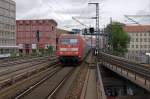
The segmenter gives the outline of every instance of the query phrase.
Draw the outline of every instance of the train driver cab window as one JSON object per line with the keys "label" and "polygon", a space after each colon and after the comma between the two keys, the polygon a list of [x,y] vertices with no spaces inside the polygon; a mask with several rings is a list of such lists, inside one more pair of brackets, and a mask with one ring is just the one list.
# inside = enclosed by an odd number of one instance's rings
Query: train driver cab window
{"label": "train driver cab window", "polygon": [[70,44],[75,45],[73,44],[77,44],[77,39],[70,39]]}
{"label": "train driver cab window", "polygon": [[71,39],[65,38],[67,39],[61,39],[60,43],[63,44],[68,45],[66,44],[74,45],[78,43],[77,39]]}

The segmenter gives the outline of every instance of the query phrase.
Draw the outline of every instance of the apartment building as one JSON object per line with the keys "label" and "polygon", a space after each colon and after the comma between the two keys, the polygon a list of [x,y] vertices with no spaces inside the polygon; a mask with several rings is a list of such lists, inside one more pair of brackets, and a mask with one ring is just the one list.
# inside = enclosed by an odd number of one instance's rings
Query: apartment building
{"label": "apartment building", "polygon": [[128,52],[126,56],[128,59],[142,63],[147,63],[148,61],[148,56],[146,56],[146,53],[150,53],[150,25],[136,25],[128,26],[128,25],[124,27],[124,29],[130,36],[130,44],[128,46]]}
{"label": "apartment building", "polygon": [[16,31],[15,33],[16,29],[15,30],[16,21],[15,23],[16,17],[16,5],[14,1],[10,0],[0,0],[0,57],[5,57],[10,56],[11,53],[14,53],[17,48],[16,43]]}

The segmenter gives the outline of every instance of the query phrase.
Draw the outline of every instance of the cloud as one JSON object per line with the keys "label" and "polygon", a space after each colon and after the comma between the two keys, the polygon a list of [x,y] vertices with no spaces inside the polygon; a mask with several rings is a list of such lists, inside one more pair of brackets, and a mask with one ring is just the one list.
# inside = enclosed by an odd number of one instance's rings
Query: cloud
{"label": "cloud", "polygon": [[[105,24],[109,23],[109,19],[111,16],[114,20],[123,22],[125,20],[124,15],[128,14],[132,15],[136,14],[141,10],[147,11],[148,9],[149,0],[145,0],[143,3],[143,0],[36,0],[36,3],[35,0],[16,0],[17,10],[17,19],[35,19],[50,18],[55,19],[58,23],[59,27],[66,25],[73,25],[73,24],[77,25],[80,23],[78,23],[73,20],[72,21],[72,16],[76,16],[89,17],[95,16],[95,6],[93,5],[88,5],[88,2],[100,2],[100,17],[101,15],[100,22],[101,26],[103,26]],[[83,22],[88,25],[95,25],[95,21],[93,20],[78,19],[82,22]]]}

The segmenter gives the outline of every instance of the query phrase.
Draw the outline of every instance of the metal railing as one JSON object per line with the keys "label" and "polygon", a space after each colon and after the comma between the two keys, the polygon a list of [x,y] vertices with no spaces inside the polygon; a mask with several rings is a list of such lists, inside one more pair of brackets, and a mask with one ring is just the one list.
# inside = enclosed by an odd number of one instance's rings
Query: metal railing
{"label": "metal railing", "polygon": [[96,76],[97,84],[97,89],[98,95],[98,99],[108,99],[106,97],[104,88],[101,75],[100,70],[100,66],[99,68],[100,64],[98,62],[96,68],[97,78]]}
{"label": "metal railing", "polygon": [[150,70],[149,68],[145,68],[145,67],[139,64],[131,62],[126,60],[112,55],[107,54],[103,53],[105,54],[102,53],[102,62],[103,66],[104,66],[120,75],[136,84],[145,89],[148,91],[150,91]]}

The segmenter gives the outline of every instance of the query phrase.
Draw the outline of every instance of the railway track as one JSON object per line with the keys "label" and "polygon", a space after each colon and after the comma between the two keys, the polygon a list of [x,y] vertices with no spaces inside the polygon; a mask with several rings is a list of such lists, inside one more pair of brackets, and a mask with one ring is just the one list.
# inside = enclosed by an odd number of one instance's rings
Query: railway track
{"label": "railway track", "polygon": [[[25,60],[38,58],[42,58],[43,57],[35,56],[30,56],[26,57],[20,57],[12,58],[8,58],[0,59],[0,63],[6,63],[16,61],[20,61]],[[42,56],[45,57],[49,57],[47,56]],[[54,57],[54,56],[53,55],[53,57]]]}
{"label": "railway track", "polygon": [[[7,88],[0,90],[0,99],[38,99],[72,99],[78,94],[73,94],[75,92],[75,93],[78,93],[80,97],[81,92],[84,82],[86,74],[87,68],[85,65],[80,67],[63,67],[59,64],[55,64],[40,72],[40,71],[36,74],[34,74],[30,76],[25,79],[15,83]],[[59,94],[57,93],[61,94],[64,89],[66,92],[66,93],[63,98],[62,96],[61,98],[55,97]],[[71,97],[69,96],[70,98],[67,97],[68,93],[69,95],[70,93]],[[68,83],[70,83],[70,86],[68,86]],[[74,88],[78,90],[72,90],[74,89]],[[71,95],[72,93],[74,96],[73,96]],[[78,91],[76,92],[74,91]]]}
{"label": "railway track", "polygon": [[40,81],[47,76],[50,75],[55,72],[60,68],[62,68],[58,66],[58,63],[54,63],[56,64],[52,64],[48,66],[43,67],[42,69],[35,72],[30,73],[30,75],[23,76],[24,78],[25,79],[21,79],[18,81],[9,86],[6,87],[0,90],[0,99],[10,99],[15,98],[13,97],[23,92],[31,86],[32,86],[36,83]]}
{"label": "railway track", "polygon": [[44,68],[45,68],[50,65],[52,65],[58,62],[58,60],[56,59],[52,59],[51,62],[47,61],[46,60],[33,63],[29,65],[29,63],[27,66],[27,64],[23,66],[20,66],[20,65],[12,69],[8,69],[2,72],[0,72],[0,89],[2,89],[2,88],[12,84],[19,80],[24,78],[26,76],[30,76],[30,75],[39,71],[43,69]]}
{"label": "railway track", "polygon": [[[145,76],[150,78],[150,69],[145,68],[137,65],[132,64],[122,61],[114,59],[111,59],[111,63],[114,64],[118,65],[127,69],[133,71],[137,73]],[[110,62],[110,61],[109,60],[109,62]]]}
{"label": "railway track", "polygon": [[[10,81],[10,85],[8,86],[1,87],[0,94],[0,99],[36,99],[34,98],[41,99],[54,99],[52,98],[58,99],[58,96],[57,98],[55,97],[59,94],[57,93],[63,93],[60,91],[65,90],[66,92],[66,93],[63,98],[61,96],[61,99],[67,99],[67,96],[72,89],[72,88],[74,89],[76,85],[77,84],[73,82],[77,82],[78,84],[76,88],[80,90],[74,90],[79,92],[76,93],[81,94],[80,92],[81,92],[84,82],[84,78],[86,75],[86,71],[87,71],[85,63],[80,66],[76,67],[63,67],[57,62],[59,61],[54,61],[56,62],[51,62],[51,64],[47,66],[44,66],[44,63],[46,64],[46,62],[45,62],[40,66],[35,66],[28,68],[23,69],[18,71],[14,73],[15,77],[14,77],[15,79]],[[12,77],[9,74],[4,76]],[[1,80],[4,81],[8,81],[6,80]],[[65,86],[67,86],[67,90],[66,88]],[[67,85],[70,84],[70,86]],[[9,77],[4,77],[7,78]],[[71,78],[73,77],[74,79]],[[81,84],[82,81],[82,86]],[[35,67],[37,68],[34,68]],[[27,72],[24,72],[25,71]]]}
{"label": "railway track", "polygon": [[115,65],[118,65],[126,69],[133,71],[137,73],[145,76],[150,78],[150,68],[148,68],[145,66],[138,64],[126,61],[127,60],[120,59],[110,56],[105,56],[102,58],[106,61],[111,63]]}
{"label": "railway track", "polygon": [[102,62],[101,62],[104,66],[118,74],[129,80],[135,84],[149,92],[150,90],[150,69],[144,66],[141,66],[140,64],[129,62],[123,59],[118,59],[118,57],[114,56],[114,57],[111,55],[103,54],[101,60],[102,58]]}
{"label": "railway track", "polygon": [[10,73],[21,70],[22,69],[28,68],[41,63],[46,62],[46,60],[42,60],[44,61],[38,61],[26,63],[18,64],[11,67],[5,67],[1,68],[0,72],[0,76],[5,75],[9,73]]}
{"label": "railway track", "polygon": [[[14,61],[2,62],[0,65],[0,67],[5,67],[14,66],[20,64],[31,62],[44,60],[48,60],[48,57],[37,57],[39,58],[35,57],[37,58],[25,59],[19,59]],[[53,58],[55,58],[54,56]]]}
{"label": "railway track", "polygon": [[58,70],[54,73],[45,77],[44,79],[36,83],[32,86],[22,93],[15,97],[15,99],[37,99],[35,98],[42,99],[51,99],[55,94],[62,85],[63,87],[63,85],[68,78],[72,73],[74,69],[73,67],[64,67],[66,68],[62,68]]}
{"label": "railway track", "polygon": [[32,61],[34,60],[27,62],[23,63],[25,62],[22,63],[9,66],[4,67],[0,67],[0,76],[4,75],[8,73],[9,73],[23,69],[34,66],[35,65],[39,65],[37,64],[43,63],[48,61],[52,61],[57,60],[57,57],[55,57],[48,60],[49,59],[42,59],[36,60]]}
{"label": "railway track", "polygon": [[46,62],[52,61],[56,61],[58,59],[56,58],[52,58],[51,60],[47,60],[46,58],[46,60],[42,60],[34,61],[26,63],[19,64],[9,67],[0,67],[0,76],[1,78],[4,74],[5,75],[16,72],[22,70],[29,68],[34,67],[39,64],[42,64]]}

